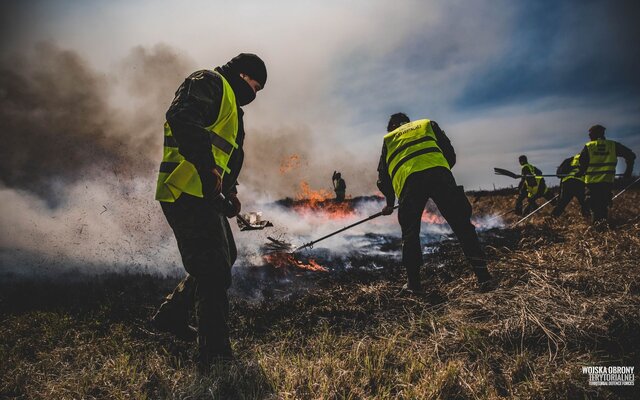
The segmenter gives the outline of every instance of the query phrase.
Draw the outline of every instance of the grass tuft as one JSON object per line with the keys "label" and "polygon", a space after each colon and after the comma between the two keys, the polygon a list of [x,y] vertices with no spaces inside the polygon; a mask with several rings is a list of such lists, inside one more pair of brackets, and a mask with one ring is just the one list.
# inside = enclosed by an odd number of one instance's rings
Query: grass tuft
{"label": "grass tuft", "polygon": [[[0,288],[0,398],[17,399],[83,398],[94,399],[493,399],[638,398],[636,387],[591,387],[580,367],[603,365],[639,366],[640,332],[640,191],[633,189],[614,202],[611,229],[596,233],[580,216],[574,204],[560,220],[551,220],[542,213],[514,228],[495,229],[481,233],[491,259],[490,268],[500,281],[497,290],[480,292],[455,241],[443,242],[435,252],[426,256],[427,266],[442,265],[422,275],[428,294],[422,297],[397,295],[405,277],[396,264],[382,269],[358,269],[312,278],[312,291],[303,290],[257,302],[236,298],[232,302],[232,338],[237,361],[215,366],[209,374],[198,374],[194,361],[195,346],[164,335],[149,334],[145,324],[162,297],[176,281],[148,276],[112,276],[85,282],[6,282]],[[476,214],[500,213],[513,206],[514,196],[507,193],[481,196],[474,204]],[[515,217],[507,215],[505,225],[515,221]]]}

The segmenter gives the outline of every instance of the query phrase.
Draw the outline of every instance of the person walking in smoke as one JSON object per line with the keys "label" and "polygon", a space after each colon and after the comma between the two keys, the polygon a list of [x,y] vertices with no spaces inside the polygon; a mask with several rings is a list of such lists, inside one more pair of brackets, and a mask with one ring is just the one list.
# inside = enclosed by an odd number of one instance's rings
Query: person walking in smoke
{"label": "person walking in smoke", "polygon": [[471,265],[479,283],[484,284],[492,279],[487,267],[485,254],[479,243],[475,228],[470,221],[472,209],[462,187],[457,185],[451,171],[456,161],[456,154],[448,138],[435,121],[424,119],[411,122],[407,115],[402,112],[391,115],[383,142],[382,153],[379,161],[377,186],[386,198],[386,203],[381,214],[390,215],[393,211],[396,195],[399,199],[398,219],[402,232],[402,261],[407,271],[407,283],[403,289],[413,292],[421,292],[420,271],[423,261],[420,240],[421,218],[427,202],[431,198],[461,243],[464,254]]}
{"label": "person walking in smoke", "polygon": [[588,129],[590,141],[586,143],[579,156],[579,177],[584,175],[587,191],[587,201],[593,217],[593,222],[597,224],[606,223],[608,212],[608,208],[612,199],[612,190],[617,164],[617,157],[623,157],[626,162],[626,168],[623,179],[627,180],[631,177],[636,156],[634,152],[620,143],[605,138],[605,132],[606,128],[601,125],[594,125]]}
{"label": "person walking in smoke", "polygon": [[333,184],[336,195],[335,201],[341,202],[345,200],[346,190],[346,185],[345,180],[341,177],[341,173],[334,171],[332,179]]}
{"label": "person walking in smoke", "polygon": [[575,197],[578,201],[580,205],[583,217],[589,217],[589,208],[585,200],[585,185],[583,176],[577,176],[580,168],[579,163],[580,154],[577,154],[564,160],[558,168],[556,172],[561,181],[559,200],[551,214],[555,217],[559,217],[564,211],[569,202]]}
{"label": "person walking in smoke", "polygon": [[[232,218],[240,212],[242,203],[238,200],[236,187],[244,156],[243,147],[244,135],[242,107],[253,101],[266,82],[267,74],[264,62],[254,54],[241,53],[223,66],[210,70],[202,70],[192,73],[179,87],[167,112],[164,127],[164,152],[157,183],[156,198],[160,203],[165,216],[174,233],[187,275],[166,299],[152,319],[152,324],[156,329],[173,333],[187,340],[198,340],[198,365],[206,370],[214,360],[232,359],[228,322],[229,306],[227,291],[231,283],[231,268],[237,256],[237,251],[227,218]],[[197,322],[197,334],[188,324],[189,311],[195,307]]]}
{"label": "person walking in smoke", "polygon": [[536,167],[528,163],[528,158],[524,155],[519,156],[519,162],[522,167],[521,172],[522,177],[518,187],[518,197],[516,200],[514,212],[518,215],[523,215],[522,204],[524,199],[528,197],[528,204],[524,211],[524,214],[528,214],[537,208],[536,200],[543,197],[550,201],[554,196],[547,187],[541,171]]}

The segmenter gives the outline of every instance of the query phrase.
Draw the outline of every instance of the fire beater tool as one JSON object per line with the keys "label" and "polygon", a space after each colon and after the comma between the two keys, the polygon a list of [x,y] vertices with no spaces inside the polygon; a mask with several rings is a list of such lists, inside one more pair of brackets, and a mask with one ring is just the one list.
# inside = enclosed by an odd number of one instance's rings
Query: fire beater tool
{"label": "fire beater tool", "polygon": [[[237,214],[236,218],[241,231],[250,230],[261,230],[267,227],[271,227],[274,225],[269,221],[260,221],[255,223],[251,223],[245,218],[241,214]],[[225,207],[234,207],[232,203],[221,193],[217,196],[223,203]]]}
{"label": "fire beater tool", "polygon": [[[328,238],[351,228],[381,216],[383,215],[381,211],[366,218],[345,227],[331,233],[313,241],[304,244],[293,250],[292,254],[304,248],[311,248],[317,243]],[[396,205],[392,208],[395,209],[399,207],[399,205]]]}
{"label": "fire beater tool", "polygon": [[[494,168],[494,173],[497,175],[507,176],[516,179],[522,178],[523,176],[524,175],[517,174],[505,169],[499,168]],[[572,176],[568,174],[544,174],[540,175],[536,175],[532,177],[558,177],[560,178],[570,176]],[[623,174],[617,174],[614,176],[623,176]]]}
{"label": "fire beater tool", "polygon": [[277,251],[289,251],[291,250],[293,246],[288,242],[283,240],[272,238],[274,237],[267,236],[267,238],[270,242],[266,245],[264,246],[266,247],[270,250]]}
{"label": "fire beater tool", "polygon": [[249,213],[244,216],[240,214],[236,215],[238,225],[241,231],[250,230],[261,230],[267,227],[271,227],[274,225],[270,221],[257,219],[252,223],[252,216],[254,216],[258,213]]}

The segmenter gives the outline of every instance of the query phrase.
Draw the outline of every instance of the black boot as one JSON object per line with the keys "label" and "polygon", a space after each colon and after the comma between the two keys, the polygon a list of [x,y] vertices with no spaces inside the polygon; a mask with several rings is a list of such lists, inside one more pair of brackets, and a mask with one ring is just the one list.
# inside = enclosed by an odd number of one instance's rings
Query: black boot
{"label": "black boot", "polygon": [[173,334],[178,338],[185,341],[195,341],[197,338],[197,330],[188,324],[187,317],[184,315],[180,315],[177,311],[168,309],[165,302],[152,318],[151,321],[151,326],[158,331]]}
{"label": "black boot", "polygon": [[495,289],[497,286],[497,282],[489,272],[485,265],[482,267],[474,267],[474,273],[477,279],[479,289],[482,291],[489,291]]}
{"label": "black boot", "polygon": [[202,335],[198,336],[198,348],[197,365],[200,373],[208,373],[214,365],[228,363],[234,360],[230,342],[228,338],[208,338]]}

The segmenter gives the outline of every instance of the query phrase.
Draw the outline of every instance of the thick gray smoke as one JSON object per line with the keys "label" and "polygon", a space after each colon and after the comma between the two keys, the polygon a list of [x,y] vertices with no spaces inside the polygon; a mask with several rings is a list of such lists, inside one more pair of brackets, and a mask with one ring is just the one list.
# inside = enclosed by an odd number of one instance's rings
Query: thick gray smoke
{"label": "thick gray smoke", "polygon": [[[159,45],[150,49],[139,47],[133,48],[124,60],[107,73],[100,72],[84,61],[81,55],[49,43],[41,43],[29,51],[4,57],[0,64],[0,130],[4,144],[0,161],[0,225],[0,259],[4,275],[50,275],[73,269],[91,273],[107,272],[124,268],[144,269],[166,274],[181,273],[179,257],[172,234],[153,198],[158,164],[161,157],[164,114],[179,84],[195,67],[188,57],[166,46]],[[294,195],[303,179],[314,178],[324,157],[312,151],[312,130],[308,127],[288,127],[270,130],[249,130],[246,141],[247,160],[241,178],[241,193],[247,209],[263,201]],[[239,237],[240,241],[252,241],[253,237]],[[326,187],[331,184],[328,176],[323,178]]]}
{"label": "thick gray smoke", "polygon": [[107,104],[108,85],[106,79],[89,69],[76,53],[61,50],[50,44],[40,44],[34,49],[34,53],[28,56],[20,55],[4,58],[0,70],[0,130],[3,138],[2,155],[0,159],[0,179],[7,187],[25,189],[46,197],[57,194],[52,182],[59,179],[71,182],[81,178],[92,165],[99,164],[104,168],[112,168],[123,161],[122,153],[117,150],[124,147],[115,136],[109,134],[113,117]]}
{"label": "thick gray smoke", "polygon": [[[94,69],[78,54],[44,42],[25,53],[3,58],[0,64],[0,132],[3,144],[0,160],[0,276],[58,276],[62,273],[99,273],[128,270],[172,274],[183,273],[173,236],[154,198],[157,170],[162,151],[162,127],[165,112],[179,83],[196,68],[188,57],[162,44],[151,48],[136,47],[116,66],[106,73]],[[378,211],[378,205],[370,205],[346,221],[327,221],[323,215],[301,215],[265,204],[284,197],[295,197],[303,181],[309,183],[309,188],[331,194],[331,172],[345,162],[349,169],[342,169],[349,190],[365,181],[374,190],[376,159],[367,165],[357,163],[335,144],[315,145],[324,137],[308,125],[283,124],[277,127],[255,129],[248,123],[245,145],[246,157],[240,180],[240,196],[247,211],[262,208],[277,226],[269,234],[285,234],[293,241],[312,240],[317,234],[336,229],[353,220]],[[267,234],[236,234],[244,265],[260,262],[259,249]],[[383,222],[353,231],[355,235],[373,229],[395,234],[399,231],[392,217]],[[334,251],[351,251],[355,246],[342,236],[326,242]],[[247,108],[247,121],[251,121],[252,105]]]}
{"label": "thick gray smoke", "polygon": [[75,52],[64,50],[50,43],[41,43],[27,54],[11,54],[0,61],[0,131],[3,138],[2,155],[0,159],[0,182],[7,187],[31,191],[50,201],[65,196],[55,190],[54,182],[71,184],[80,180],[91,180],[98,171],[133,177],[149,172],[155,164],[159,149],[157,132],[161,129],[163,110],[171,99],[172,90],[189,69],[185,62],[166,46],[158,46],[150,51],[140,48],[133,49],[117,71],[117,79],[94,70]]}
{"label": "thick gray smoke", "polygon": [[135,48],[111,74],[99,73],[86,63],[80,55],[43,42],[27,53],[8,56],[1,60],[0,72],[0,129],[3,143],[0,161],[0,223],[0,255],[4,271],[18,274],[51,272],[74,265],[97,272],[123,266],[145,266],[164,274],[174,270],[179,261],[173,251],[170,233],[153,198],[157,165],[161,156],[163,115],[175,89],[191,68],[186,59],[164,45],[149,49]]}

